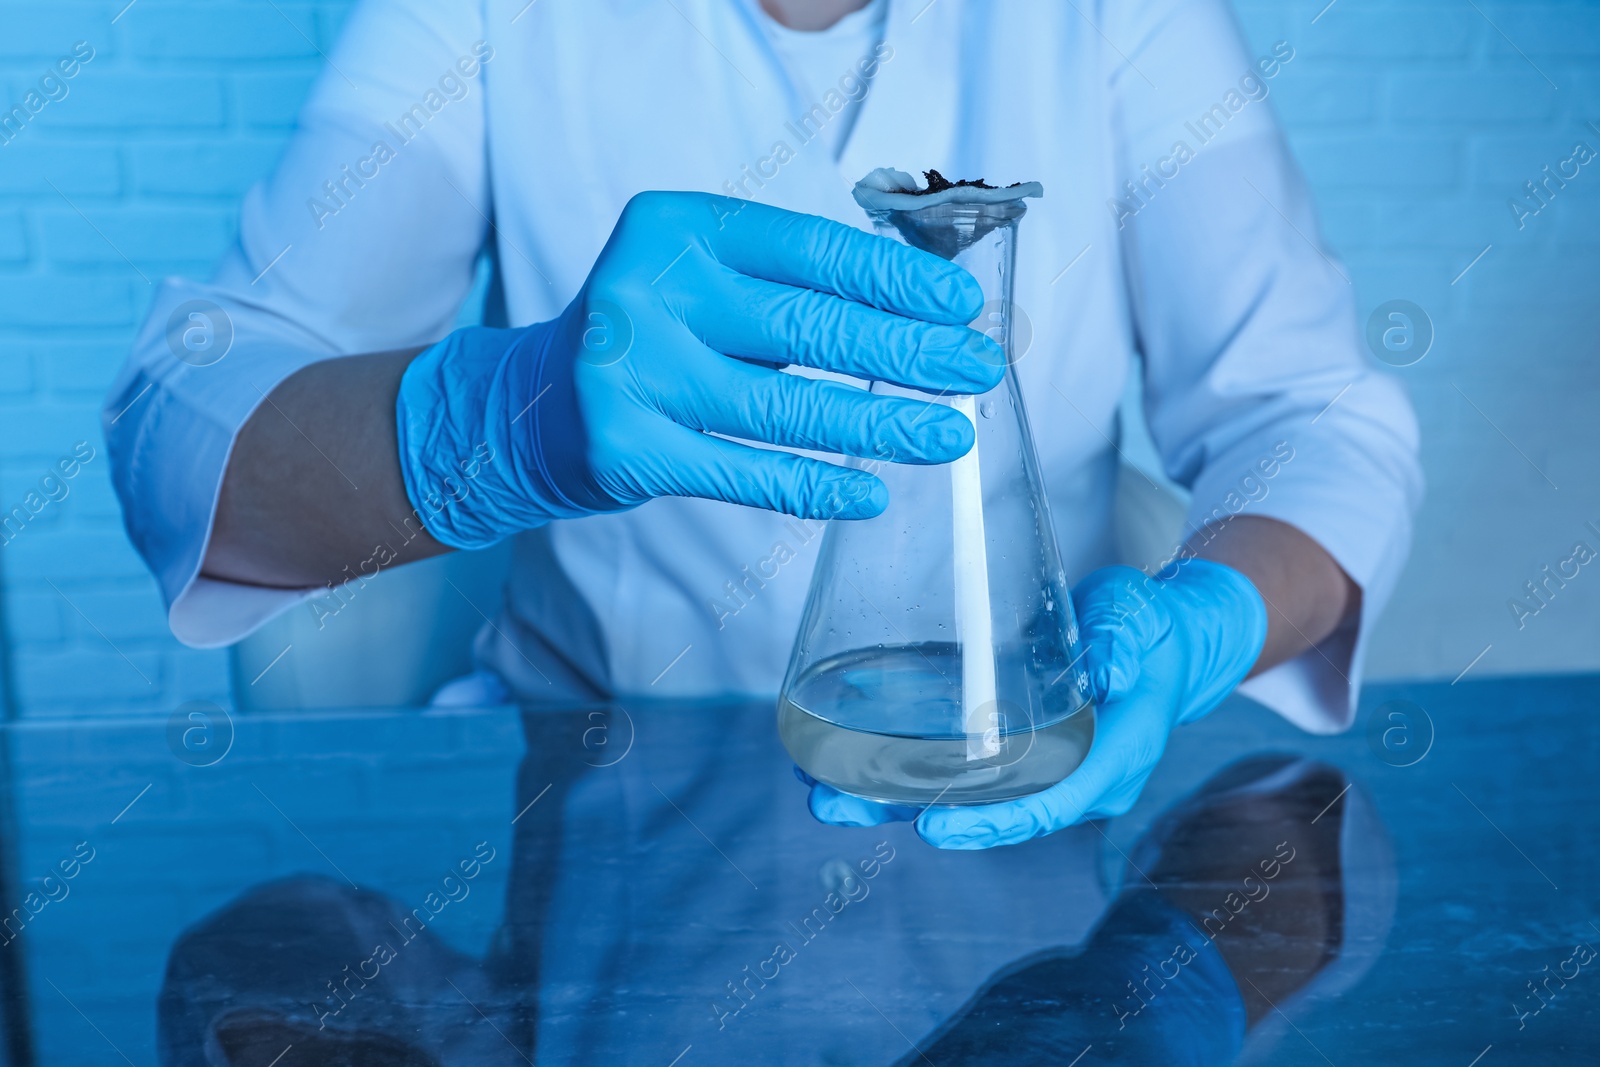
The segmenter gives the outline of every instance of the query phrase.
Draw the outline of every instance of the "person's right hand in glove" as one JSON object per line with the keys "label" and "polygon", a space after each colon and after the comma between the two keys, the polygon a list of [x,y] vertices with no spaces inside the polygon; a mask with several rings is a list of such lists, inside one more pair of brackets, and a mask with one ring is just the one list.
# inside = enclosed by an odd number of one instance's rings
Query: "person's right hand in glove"
{"label": "person's right hand in glove", "polygon": [[[581,290],[558,319],[520,329],[464,328],[418,355],[403,374],[396,406],[399,451],[406,492],[415,506],[446,493],[454,499],[426,521],[429,534],[453,548],[478,548],[551,520],[628,509],[660,495],[703,497],[816,518],[866,518],[884,510],[888,492],[871,473],[729,439],[912,463],[948,463],[971,448],[975,429],[950,406],[870,393],[856,386],[783,373],[773,365],[795,364],[937,393],[983,393],[1001,381],[1005,356],[993,341],[967,326],[980,312],[983,296],[973,276],[943,259],[832,221],[706,193],[651,192],[631,199]],[[474,456],[472,492],[448,494]]]}

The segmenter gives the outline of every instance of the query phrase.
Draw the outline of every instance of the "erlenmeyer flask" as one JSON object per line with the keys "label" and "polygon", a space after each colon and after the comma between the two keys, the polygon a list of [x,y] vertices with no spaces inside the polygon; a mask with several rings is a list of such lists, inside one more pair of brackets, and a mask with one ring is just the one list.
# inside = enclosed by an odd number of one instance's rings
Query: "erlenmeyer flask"
{"label": "erlenmeyer flask", "polygon": [[[1025,213],[1024,195],[1041,195],[1035,186],[938,195],[859,196],[880,233],[944,256],[968,269],[984,287],[986,304],[979,327],[1003,343],[1008,363],[1002,383],[985,395],[936,398],[965,412],[977,431],[970,453],[951,464],[928,466],[856,460],[886,482],[891,500],[876,519],[829,523],[779,702],[779,732],[794,761],[812,777],[849,793],[885,802],[917,805],[986,803],[1029,795],[1061,781],[1081,763],[1093,739],[1094,717],[1071,604],[1014,366],[1012,286],[1017,222]],[[880,383],[872,391],[928,399],[927,395]]]}

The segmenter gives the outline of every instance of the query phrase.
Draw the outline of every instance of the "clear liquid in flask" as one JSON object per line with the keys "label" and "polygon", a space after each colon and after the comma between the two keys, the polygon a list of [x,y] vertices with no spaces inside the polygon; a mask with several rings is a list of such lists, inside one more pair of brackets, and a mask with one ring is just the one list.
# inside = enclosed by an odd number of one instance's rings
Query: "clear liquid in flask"
{"label": "clear liquid in flask", "polygon": [[[1084,760],[1094,736],[1094,712],[1069,685],[1042,687],[1015,700],[998,697],[992,715],[992,754],[976,759],[962,724],[960,652],[953,642],[930,642],[855,651],[814,663],[786,690],[778,712],[780,736],[794,760],[815,778],[842,791],[881,802],[915,806],[990,803],[1038,793],[1064,779]],[[926,728],[929,722],[948,722],[952,728],[941,733]],[[1067,663],[1061,663],[1054,674],[1066,674]]]}

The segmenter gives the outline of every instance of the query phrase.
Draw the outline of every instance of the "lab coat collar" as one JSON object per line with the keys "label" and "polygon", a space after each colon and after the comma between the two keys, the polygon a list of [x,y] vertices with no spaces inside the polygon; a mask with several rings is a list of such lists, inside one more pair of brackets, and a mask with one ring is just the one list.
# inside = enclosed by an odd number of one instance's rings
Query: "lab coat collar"
{"label": "lab coat collar", "polygon": [[[838,161],[807,161],[823,170],[831,170],[837,181],[817,183],[819,203],[786,205],[864,226],[865,220],[849,193],[855,182],[876,167],[891,166],[918,172],[929,167],[950,169],[956,166],[955,130],[960,113],[960,88],[964,80],[961,32],[965,0],[888,0],[883,41],[893,50],[886,61],[881,60]],[[789,115],[798,117],[819,101],[807,100],[761,23],[767,17],[757,0],[735,0],[733,4],[750,35],[754,49],[765,61],[761,72],[771,71],[788,103]]]}
{"label": "lab coat collar", "polygon": [[919,172],[929,167],[950,168],[955,156],[955,121],[960,112],[959,91],[963,80],[960,32],[964,0],[889,0],[884,41],[893,51],[887,62],[882,62],[837,165],[847,189],[875,167],[888,166]]}

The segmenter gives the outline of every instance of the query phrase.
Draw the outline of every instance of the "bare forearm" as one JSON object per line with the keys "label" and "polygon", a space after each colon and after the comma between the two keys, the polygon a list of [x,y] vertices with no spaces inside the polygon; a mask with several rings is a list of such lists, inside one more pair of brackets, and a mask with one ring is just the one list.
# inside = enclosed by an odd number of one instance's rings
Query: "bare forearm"
{"label": "bare forearm", "polygon": [[1231,566],[1248,577],[1263,597],[1268,613],[1268,634],[1252,675],[1286,661],[1313,647],[1359,613],[1361,590],[1317,542],[1290,524],[1258,516],[1239,516],[1209,529],[1209,540],[1197,536],[1190,543],[1198,556]]}
{"label": "bare forearm", "polygon": [[418,350],[333,359],[308,366],[276,386],[241,430],[227,467],[203,572],[217,578],[266,586],[297,587],[349,580],[380,544],[396,554],[385,566],[426,558],[448,550],[419,528],[402,479],[397,449],[394,410],[401,377]]}

